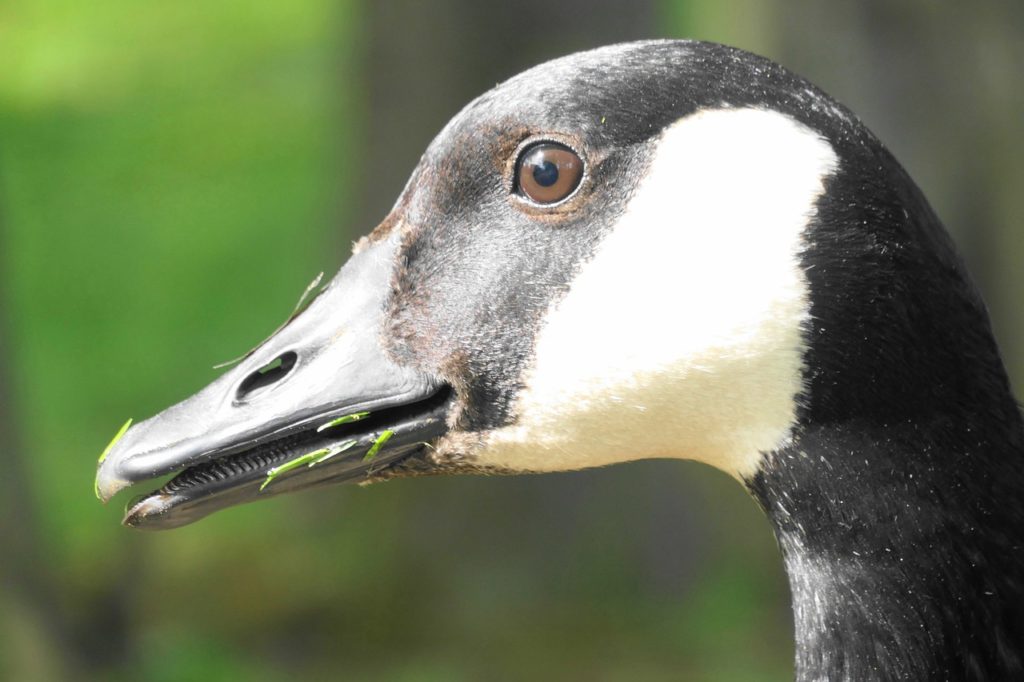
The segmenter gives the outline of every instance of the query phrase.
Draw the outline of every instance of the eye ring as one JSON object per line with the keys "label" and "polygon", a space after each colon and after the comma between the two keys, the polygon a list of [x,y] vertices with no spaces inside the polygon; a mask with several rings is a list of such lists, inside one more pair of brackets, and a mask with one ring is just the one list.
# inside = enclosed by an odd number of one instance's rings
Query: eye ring
{"label": "eye ring", "polygon": [[584,175],[584,162],[578,153],[567,145],[548,140],[534,142],[524,147],[516,160],[514,170],[514,192],[525,200],[535,205],[545,207],[557,205],[567,200],[578,190]]}

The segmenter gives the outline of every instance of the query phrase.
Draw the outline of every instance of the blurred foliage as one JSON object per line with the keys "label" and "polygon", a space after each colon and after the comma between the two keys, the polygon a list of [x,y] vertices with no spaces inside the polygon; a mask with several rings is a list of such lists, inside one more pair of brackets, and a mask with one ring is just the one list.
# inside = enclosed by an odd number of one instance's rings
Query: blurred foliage
{"label": "blurred foliage", "polygon": [[[666,679],[781,680],[791,677],[791,629],[785,583],[767,523],[734,482],[699,465],[656,462],[548,477],[400,481],[367,489],[331,489],[230,510],[173,533],[147,535],[119,528],[117,510],[97,505],[91,490],[95,458],[125,417],[144,418],[213,379],[212,365],[242,353],[277,325],[315,272],[336,270],[347,254],[338,246],[373,226],[352,221],[369,180],[363,171],[375,152],[365,143],[376,112],[368,111],[368,53],[407,39],[369,3],[266,0],[157,3],[5,0],[0,4],[0,328],[7,337],[7,385],[0,386],[0,404],[18,430],[2,439],[22,446],[0,456],[24,463],[24,480],[12,481],[17,539],[0,537],[25,556],[0,555],[0,569],[41,556],[34,587],[6,578],[0,598],[0,679],[284,680]],[[785,57],[802,25],[778,23],[778,3],[653,2],[658,19],[646,35],[698,35]],[[396,97],[411,119],[427,103]],[[535,61],[564,52],[556,40]],[[1009,197],[1001,215],[1013,215],[1020,203]]]}

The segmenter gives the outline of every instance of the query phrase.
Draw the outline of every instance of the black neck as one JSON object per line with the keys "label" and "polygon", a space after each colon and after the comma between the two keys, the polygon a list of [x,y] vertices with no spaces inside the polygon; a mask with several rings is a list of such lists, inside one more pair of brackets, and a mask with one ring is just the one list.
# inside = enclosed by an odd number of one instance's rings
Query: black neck
{"label": "black neck", "polygon": [[905,171],[875,139],[862,130],[857,135],[831,138],[842,160],[818,202],[801,258],[810,287],[810,317],[805,331],[804,390],[798,398],[798,423],[789,446],[769,455],[749,486],[768,514],[783,550],[793,595],[797,637],[798,680],[1024,680],[1024,430],[982,302],[943,227]]}
{"label": "black neck", "polygon": [[771,520],[783,551],[794,603],[798,680],[1024,680],[1024,452],[1020,414],[1013,404],[1003,415],[974,415],[968,427],[949,419],[881,426],[861,424],[801,429],[791,446],[772,454],[749,486]]}

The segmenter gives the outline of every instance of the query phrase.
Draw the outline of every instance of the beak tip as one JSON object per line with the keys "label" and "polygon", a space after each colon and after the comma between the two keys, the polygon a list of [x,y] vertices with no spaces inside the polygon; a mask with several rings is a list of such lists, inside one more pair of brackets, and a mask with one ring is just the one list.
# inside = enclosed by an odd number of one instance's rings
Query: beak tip
{"label": "beak tip", "polygon": [[169,519],[165,515],[175,502],[174,496],[157,494],[138,497],[127,503],[121,523],[123,526],[143,530],[157,530],[177,527],[189,522],[193,517],[185,516],[180,519]]}
{"label": "beak tip", "polygon": [[97,464],[97,470],[94,481],[94,494],[104,505],[119,491],[129,486],[129,482],[113,474],[118,462],[123,458],[119,454],[111,455],[115,450],[119,452],[123,450],[123,438],[132,425],[133,419],[129,418],[122,426],[100,455]]}
{"label": "beak tip", "polygon": [[106,505],[117,493],[131,485],[130,482],[119,478],[113,475],[109,467],[100,466],[94,481],[94,492],[98,500]]}

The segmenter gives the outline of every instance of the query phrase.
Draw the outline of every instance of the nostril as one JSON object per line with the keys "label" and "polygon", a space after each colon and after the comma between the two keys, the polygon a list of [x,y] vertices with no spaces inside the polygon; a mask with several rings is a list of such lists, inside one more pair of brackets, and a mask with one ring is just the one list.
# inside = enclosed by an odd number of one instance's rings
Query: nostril
{"label": "nostril", "polygon": [[297,353],[290,351],[281,355],[258,369],[243,380],[239,386],[236,395],[236,401],[242,401],[251,399],[274,384],[278,382],[290,373],[297,361]]}

